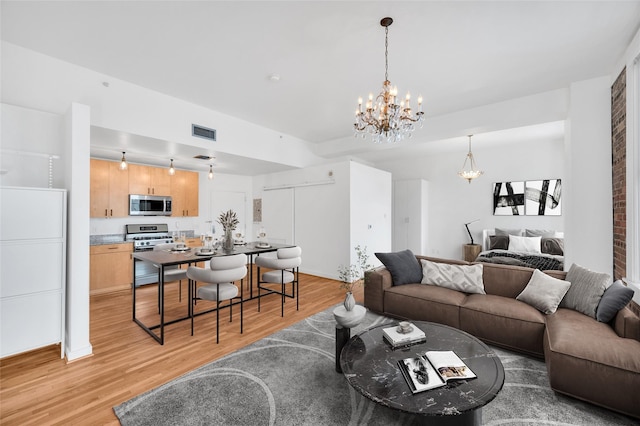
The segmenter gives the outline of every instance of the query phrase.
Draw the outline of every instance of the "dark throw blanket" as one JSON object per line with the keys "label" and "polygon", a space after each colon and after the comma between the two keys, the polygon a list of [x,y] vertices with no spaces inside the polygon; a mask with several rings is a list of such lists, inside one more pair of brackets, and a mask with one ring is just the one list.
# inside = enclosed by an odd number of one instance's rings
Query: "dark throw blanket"
{"label": "dark throw blanket", "polygon": [[477,262],[496,263],[528,267],[538,269],[542,271],[547,270],[564,270],[564,263],[563,261],[550,256],[543,256],[532,254],[527,254],[503,251],[488,251],[480,253],[480,254],[476,260]]}

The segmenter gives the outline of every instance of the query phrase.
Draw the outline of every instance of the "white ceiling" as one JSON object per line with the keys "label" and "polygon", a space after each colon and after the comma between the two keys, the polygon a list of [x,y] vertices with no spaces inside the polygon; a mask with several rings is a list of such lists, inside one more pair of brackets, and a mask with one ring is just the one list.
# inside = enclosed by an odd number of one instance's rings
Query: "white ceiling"
{"label": "white ceiling", "polygon": [[[322,143],[351,135],[357,97],[379,92],[384,76],[384,30],[379,24],[381,17],[392,16],[395,22],[389,29],[389,77],[401,94],[410,90],[415,100],[419,93],[424,97],[427,124],[430,117],[565,87],[571,82],[610,74],[640,25],[640,1],[253,1],[132,1],[42,2],[2,0],[1,39],[118,78],[315,143]],[[276,170],[278,165],[266,164],[264,170]],[[268,77],[275,73],[281,77],[276,83]]]}

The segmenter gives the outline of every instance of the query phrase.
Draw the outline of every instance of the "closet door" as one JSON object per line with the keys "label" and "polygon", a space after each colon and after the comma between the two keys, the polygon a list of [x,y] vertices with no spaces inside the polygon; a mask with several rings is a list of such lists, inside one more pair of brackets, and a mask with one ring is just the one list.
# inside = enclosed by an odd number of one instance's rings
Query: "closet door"
{"label": "closet door", "polygon": [[294,213],[295,195],[293,188],[288,188],[274,190],[264,191],[262,201],[262,226],[267,234],[267,238],[270,243],[295,244],[296,240],[294,231],[295,227]]}

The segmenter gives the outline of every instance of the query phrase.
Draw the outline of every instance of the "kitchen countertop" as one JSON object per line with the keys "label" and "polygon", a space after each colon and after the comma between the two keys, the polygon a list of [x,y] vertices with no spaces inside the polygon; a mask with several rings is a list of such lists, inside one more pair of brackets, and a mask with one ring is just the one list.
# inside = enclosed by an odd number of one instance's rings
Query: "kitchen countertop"
{"label": "kitchen countertop", "polygon": [[[90,235],[90,246],[98,245],[119,244],[126,243],[125,238],[125,234],[105,234],[103,235]],[[195,234],[193,230],[185,230],[183,231],[179,231],[185,233],[185,238],[196,238]]]}

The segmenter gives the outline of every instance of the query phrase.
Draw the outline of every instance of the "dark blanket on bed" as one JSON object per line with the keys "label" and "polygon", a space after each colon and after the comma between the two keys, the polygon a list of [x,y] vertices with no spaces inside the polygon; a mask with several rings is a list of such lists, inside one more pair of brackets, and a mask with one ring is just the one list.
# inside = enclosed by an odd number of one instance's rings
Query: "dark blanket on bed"
{"label": "dark blanket on bed", "polygon": [[564,270],[564,265],[563,261],[553,257],[541,256],[533,254],[528,254],[500,251],[489,251],[487,252],[482,252],[475,261],[477,262],[481,262],[507,264],[519,266],[523,266],[538,269],[542,271],[547,270]]}

